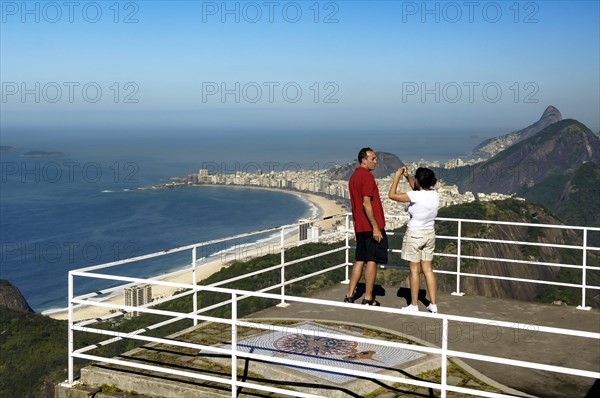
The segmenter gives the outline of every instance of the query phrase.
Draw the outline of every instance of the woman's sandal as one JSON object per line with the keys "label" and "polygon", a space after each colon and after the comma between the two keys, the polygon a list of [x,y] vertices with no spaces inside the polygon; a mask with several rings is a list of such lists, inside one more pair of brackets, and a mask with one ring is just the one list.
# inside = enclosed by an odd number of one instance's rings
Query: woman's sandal
{"label": "woman's sandal", "polygon": [[344,297],[344,302],[347,303],[354,303],[355,299],[352,297]]}
{"label": "woman's sandal", "polygon": [[380,304],[377,300],[373,299],[369,300],[363,299],[362,302],[363,305],[380,306]]}

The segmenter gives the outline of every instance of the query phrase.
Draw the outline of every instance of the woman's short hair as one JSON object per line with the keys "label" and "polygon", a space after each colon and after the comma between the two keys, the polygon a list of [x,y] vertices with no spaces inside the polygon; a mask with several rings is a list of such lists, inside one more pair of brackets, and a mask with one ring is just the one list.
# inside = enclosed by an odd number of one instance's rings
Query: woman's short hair
{"label": "woman's short hair", "polygon": [[437,180],[433,171],[429,168],[419,167],[415,173],[415,179],[418,183],[419,187],[426,188],[431,188],[436,184]]}

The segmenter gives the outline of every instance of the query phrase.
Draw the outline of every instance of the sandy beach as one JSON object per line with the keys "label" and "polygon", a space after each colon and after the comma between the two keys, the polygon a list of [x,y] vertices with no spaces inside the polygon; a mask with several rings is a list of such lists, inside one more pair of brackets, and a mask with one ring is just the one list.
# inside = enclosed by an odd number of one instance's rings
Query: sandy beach
{"label": "sandy beach", "polygon": [[[203,259],[197,261],[196,274],[196,280],[200,281],[207,278],[229,264],[235,261],[246,261],[252,258],[270,253],[277,253],[281,250],[279,242],[280,241],[254,245],[229,254],[225,253],[210,261]],[[297,192],[274,190],[280,192],[286,192],[300,196],[318,208],[317,220],[325,217],[343,214],[347,211],[334,201],[317,195]],[[74,309],[74,321],[79,321],[87,319],[98,318],[109,314],[111,310],[101,307],[85,306]],[[155,279],[178,283],[192,284],[192,270],[190,264],[190,269],[175,274],[169,274],[155,278]],[[152,285],[152,295],[154,300],[173,295],[176,289],[171,287]],[[336,221],[345,222],[344,217],[337,217],[329,220],[317,221],[312,225],[320,226],[324,233],[336,228]],[[102,302],[117,305],[125,305],[125,295],[121,289],[116,295]],[[68,319],[68,312],[66,311],[54,313],[47,315],[55,319]],[[284,244],[287,246],[292,245],[298,240],[298,236],[295,234],[286,238]]]}

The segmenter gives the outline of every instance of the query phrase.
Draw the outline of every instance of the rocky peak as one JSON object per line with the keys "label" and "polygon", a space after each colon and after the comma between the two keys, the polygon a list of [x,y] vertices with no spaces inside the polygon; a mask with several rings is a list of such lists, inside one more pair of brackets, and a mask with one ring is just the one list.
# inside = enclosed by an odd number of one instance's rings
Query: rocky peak
{"label": "rocky peak", "polygon": [[558,121],[562,121],[562,116],[559,110],[555,107],[551,105],[549,105],[544,111],[540,120],[549,119],[550,119],[550,124],[552,124]]}
{"label": "rocky peak", "polygon": [[500,152],[515,144],[536,134],[551,125],[562,120],[562,116],[559,110],[555,107],[551,105],[547,107],[538,121],[521,130],[516,131],[497,137],[487,139],[478,145],[472,152],[473,156],[488,159]]}
{"label": "rocky peak", "polygon": [[524,129],[517,131],[518,141],[525,139],[539,132],[550,125],[562,120],[562,116],[559,110],[555,107],[551,105],[546,108],[541,117],[537,122],[529,126]]}
{"label": "rocky peak", "polygon": [[18,288],[14,286],[9,282],[5,280],[0,279],[0,305],[16,311],[27,313],[32,313],[34,312],[29,305]]}

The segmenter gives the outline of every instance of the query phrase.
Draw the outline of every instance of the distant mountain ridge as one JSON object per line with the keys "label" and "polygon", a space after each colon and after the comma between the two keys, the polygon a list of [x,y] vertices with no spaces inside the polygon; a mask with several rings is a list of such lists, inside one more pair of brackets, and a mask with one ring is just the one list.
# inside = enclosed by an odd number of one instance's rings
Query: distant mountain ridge
{"label": "distant mountain ridge", "polygon": [[484,192],[488,193],[495,192],[507,194],[520,193],[532,187],[550,176],[560,176],[578,169],[584,162],[600,160],[600,138],[596,135],[583,124],[573,119],[566,119],[551,125],[534,135],[519,142],[504,150],[485,162],[464,169],[457,184],[462,191]]}
{"label": "distant mountain ridge", "polygon": [[552,211],[567,224],[574,225],[597,226],[600,218],[600,157],[600,137],[575,119],[564,119],[549,126],[541,131],[522,140],[500,152],[490,159],[472,166],[466,166],[452,170],[455,179],[446,182],[457,185],[462,192],[467,191],[489,193],[515,194],[529,201],[542,204]]}
{"label": "distant mountain ridge", "polygon": [[562,116],[559,110],[550,104],[544,111],[540,119],[536,122],[523,129],[506,134],[498,137],[490,138],[482,142],[473,149],[472,154],[474,157],[478,157],[488,159],[500,152],[519,142],[532,136],[541,131],[550,125],[562,120]]}
{"label": "distant mountain ridge", "polygon": [[[395,155],[387,152],[376,152],[377,156],[377,167],[372,172],[375,178],[384,178],[394,173],[400,167],[404,166],[404,162]],[[342,166],[338,166],[333,168],[328,171],[327,176],[333,180],[348,180],[356,168],[359,167],[358,160],[354,161]]]}

